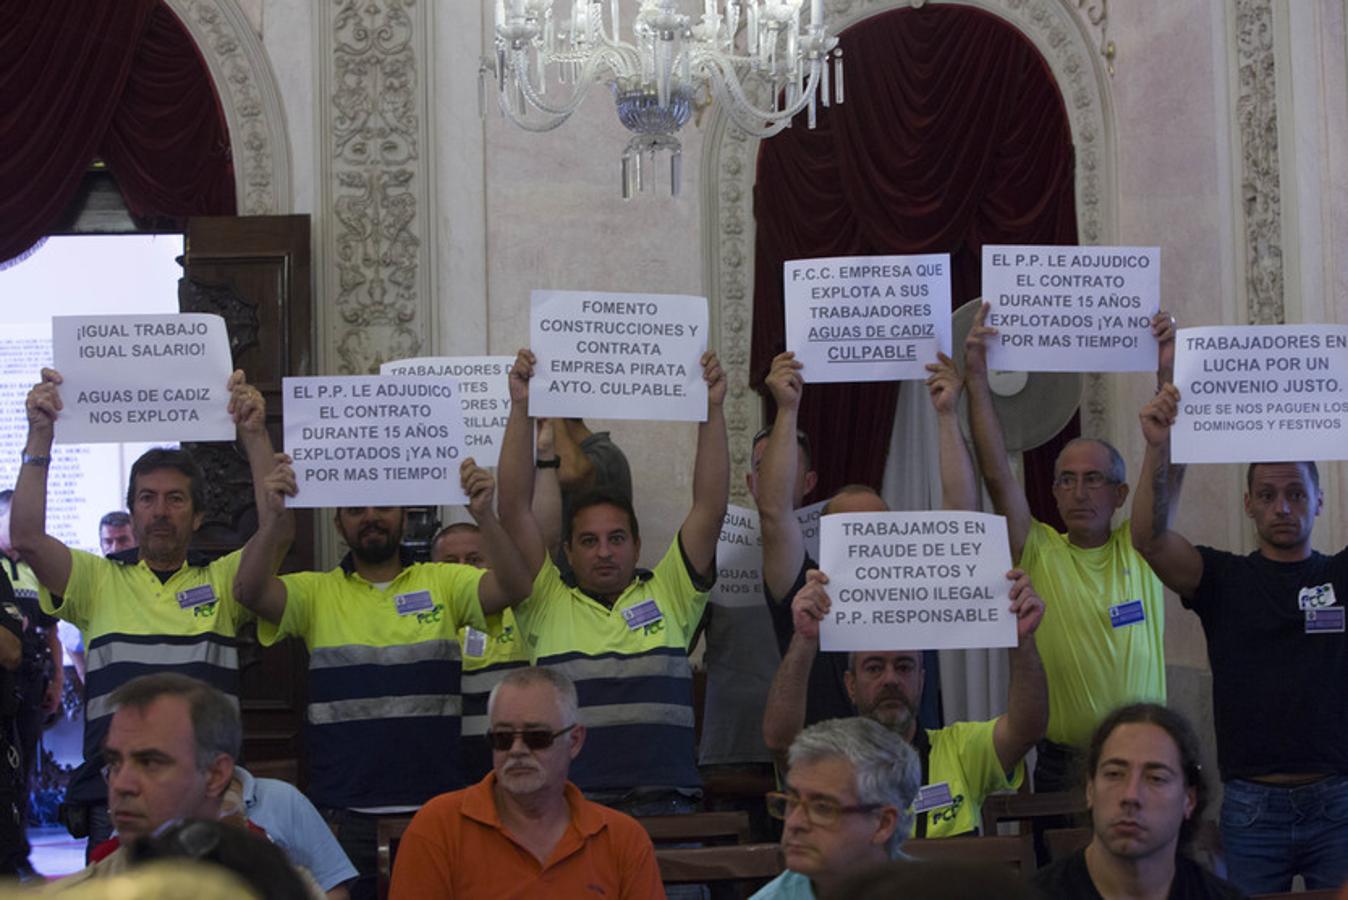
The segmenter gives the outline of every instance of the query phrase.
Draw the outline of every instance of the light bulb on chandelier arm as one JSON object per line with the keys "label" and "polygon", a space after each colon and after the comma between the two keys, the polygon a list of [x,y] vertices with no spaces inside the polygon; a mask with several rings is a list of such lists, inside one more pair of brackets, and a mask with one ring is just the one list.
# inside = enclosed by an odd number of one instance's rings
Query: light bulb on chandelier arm
{"label": "light bulb on chandelier arm", "polygon": [[[700,0],[701,13],[695,17],[680,10],[681,0],[625,0],[637,9],[624,20],[620,0],[574,0],[567,13],[554,12],[554,0],[495,0],[494,55],[483,58],[479,70],[479,101],[485,115],[486,76],[496,79],[498,106],[505,117],[526,131],[549,131],[564,123],[597,83],[607,86],[614,97],[618,118],[634,134],[622,156],[622,185],[624,198],[645,188],[643,156],[652,164],[657,153],[670,153],[672,194],[679,194],[681,153],[677,132],[707,100],[722,105],[738,127],[760,139],[780,132],[801,110],[807,110],[807,126],[814,128],[817,108],[843,102],[842,53],[824,21],[823,0],[809,0],[808,21],[802,23],[803,0]],[[627,33],[620,31],[623,21],[631,21]]]}

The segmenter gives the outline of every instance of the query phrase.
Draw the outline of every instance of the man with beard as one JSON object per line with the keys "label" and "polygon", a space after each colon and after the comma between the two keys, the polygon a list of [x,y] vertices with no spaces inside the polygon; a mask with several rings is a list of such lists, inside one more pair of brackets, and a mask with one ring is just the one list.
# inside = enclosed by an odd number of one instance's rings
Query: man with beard
{"label": "man with beard", "polygon": [[[916,714],[924,677],[920,650],[849,652],[845,688],[858,716],[876,721],[900,736],[918,752],[923,783],[915,805],[914,836],[936,838],[971,834],[978,828],[983,800],[990,793],[1018,788],[1024,778],[1023,758],[1043,736],[1048,716],[1047,687],[1033,637],[1045,608],[1023,571],[1009,571],[1012,616],[1016,618],[1020,645],[1011,650],[1008,713],[990,721],[956,723],[940,729],[921,728]],[[831,608],[825,573],[813,569],[791,604],[796,633],[771,688],[764,716],[764,732],[776,740],[805,721],[808,665],[818,655],[819,623]]]}
{"label": "man with beard", "polygon": [[[158,448],[146,452],[132,465],[127,501],[137,547],[108,558],[71,549],[45,531],[47,478],[55,421],[61,413],[60,373],[44,368],[41,382],[28,393],[26,406],[29,429],[11,508],[11,535],[15,550],[32,568],[44,589],[39,596],[44,611],[73,623],[84,635],[87,649],[84,761],[67,790],[65,821],[77,838],[89,834],[92,847],[110,836],[101,750],[111,716],[110,694],[131,678],[159,671],[185,671],[238,698],[238,655],[235,634],[254,617],[233,600],[233,580],[241,558],[238,551],[213,560],[188,548],[204,517],[205,482],[201,469],[187,451]],[[265,428],[265,405],[261,394],[236,370],[227,381],[228,405],[255,481],[260,481],[273,467],[273,449]]]}
{"label": "man with beard", "polygon": [[1199,742],[1190,725],[1177,713],[1154,703],[1124,706],[1109,715],[1094,732],[1087,753],[1086,801],[1090,809],[1093,834],[1089,846],[1037,872],[1032,881],[1046,897],[1070,900],[1124,900],[1128,898],[1168,898],[1172,900],[1239,900],[1246,895],[1202,868],[1183,853],[1199,826],[1208,791],[1199,761]]}
{"label": "man with beard", "polygon": [[1199,616],[1205,633],[1211,670],[1218,761],[1224,788],[1220,822],[1231,881],[1250,894],[1289,891],[1294,875],[1303,874],[1308,889],[1336,888],[1348,879],[1348,708],[1339,693],[1348,680],[1348,638],[1345,634],[1344,598],[1348,596],[1348,547],[1329,557],[1312,549],[1312,529],[1325,501],[1314,462],[1254,462],[1247,467],[1244,510],[1255,526],[1257,550],[1245,556],[1193,544],[1168,526],[1179,496],[1183,467],[1170,463],[1170,436],[1181,398],[1176,386],[1166,383],[1141,412],[1141,425],[1148,448],[1133,510],[1132,540],[1165,585]]}
{"label": "man with beard", "polygon": [[400,841],[390,892],[391,900],[460,897],[569,897],[601,896],[618,900],[645,900],[665,897],[650,837],[631,817],[587,800],[567,778],[571,763],[581,751],[587,731],[578,720],[577,691],[568,678],[553,669],[526,668],[514,670],[490,693],[489,714],[494,770],[475,786],[434,798],[418,812]]}
{"label": "man with beard", "polygon": [[291,635],[304,640],[310,655],[306,736],[310,797],[323,812],[360,876],[350,889],[353,900],[374,898],[376,886],[376,821],[379,814],[412,811],[436,794],[464,784],[459,751],[461,731],[461,656],[457,634],[464,624],[485,631],[485,618],[527,596],[531,578],[493,511],[494,479],[469,457],[460,466],[460,480],[491,571],[455,563],[417,563],[402,543],[405,511],[399,507],[340,507],[333,520],[349,551],[337,568],[324,572],[301,572],[278,577],[275,572],[293,536],[294,523],[284,499],[298,492],[290,458],[280,453],[275,469],[258,485],[259,531],[244,553],[234,588],[240,602],[259,615],[259,639],[266,645]]}

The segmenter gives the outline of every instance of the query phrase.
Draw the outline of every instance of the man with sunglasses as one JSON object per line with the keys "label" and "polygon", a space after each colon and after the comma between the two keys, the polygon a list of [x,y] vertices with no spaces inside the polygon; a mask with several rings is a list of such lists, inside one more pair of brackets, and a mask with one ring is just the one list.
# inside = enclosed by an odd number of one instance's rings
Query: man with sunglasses
{"label": "man with sunglasses", "polygon": [[896,858],[913,822],[912,808],[919,786],[920,770],[915,752],[901,737],[873,720],[860,718],[826,720],[806,728],[793,740],[788,755],[790,766],[783,792],[767,795],[769,813],[785,821],[781,842],[786,871],[752,896],[752,900],[804,900],[832,896],[837,884],[858,870]]}
{"label": "man with sunglasses", "polygon": [[[1033,517],[1025,492],[1013,475],[989,384],[986,348],[998,331],[984,323],[990,306],[984,302],[965,341],[965,373],[970,425],[977,459],[996,512],[1006,516],[1013,563],[1027,572],[1052,613],[1036,635],[1049,685],[1049,719],[1046,737],[1040,742],[1034,776],[1036,792],[1074,789],[1082,755],[1097,724],[1116,706],[1137,701],[1165,702],[1164,599],[1161,583],[1132,544],[1128,522],[1112,528],[1112,518],[1128,497],[1125,463],[1115,447],[1099,439],[1075,438],[1061,450],[1054,467],[1053,496],[1067,530],[1063,533]],[[1158,348],[1158,385],[1169,381],[1173,370],[1175,319],[1161,311],[1151,321]]]}
{"label": "man with sunglasses", "polygon": [[511,671],[490,693],[488,738],[495,768],[477,785],[434,798],[417,813],[400,841],[390,892],[391,900],[443,897],[602,896],[615,900],[665,897],[650,837],[631,817],[590,801],[567,778],[571,764],[583,747],[587,729],[579,723],[576,687],[556,669],[526,668]]}

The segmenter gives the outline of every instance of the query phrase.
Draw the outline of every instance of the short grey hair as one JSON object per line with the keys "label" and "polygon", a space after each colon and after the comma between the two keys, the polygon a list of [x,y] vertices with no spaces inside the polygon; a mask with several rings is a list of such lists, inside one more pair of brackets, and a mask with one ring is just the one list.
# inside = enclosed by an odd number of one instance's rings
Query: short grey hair
{"label": "short grey hair", "polygon": [[490,691],[487,708],[489,721],[492,714],[499,690],[507,685],[520,688],[542,683],[552,686],[555,692],[558,706],[564,725],[575,724],[578,720],[578,696],[575,686],[565,674],[553,668],[531,666],[512,670]]}
{"label": "short grey hair", "polygon": [[921,768],[917,754],[903,738],[872,719],[854,717],[822,721],[801,730],[787,751],[789,767],[832,759],[843,759],[853,767],[858,803],[894,806],[899,811],[896,827],[886,846],[887,855],[892,859],[900,857],[900,848],[914,824],[915,814],[912,808],[921,782]]}
{"label": "short grey hair", "polygon": [[1127,478],[1125,461],[1119,451],[1110,443],[1101,439],[1086,437],[1076,437],[1067,442],[1060,451],[1054,463],[1054,472],[1056,476],[1063,453],[1075,446],[1085,444],[1092,444],[1102,447],[1108,453],[1110,461],[1109,471],[1105,473],[1111,481],[1121,484],[1126,483]]}
{"label": "short grey hair", "polygon": [[188,704],[194,737],[197,770],[204,771],[222,754],[236,761],[239,757],[242,745],[242,726],[239,712],[231,698],[218,689],[200,680],[175,672],[163,672],[137,677],[125,683],[109,696],[114,712],[128,707],[142,712],[163,696],[181,697]]}

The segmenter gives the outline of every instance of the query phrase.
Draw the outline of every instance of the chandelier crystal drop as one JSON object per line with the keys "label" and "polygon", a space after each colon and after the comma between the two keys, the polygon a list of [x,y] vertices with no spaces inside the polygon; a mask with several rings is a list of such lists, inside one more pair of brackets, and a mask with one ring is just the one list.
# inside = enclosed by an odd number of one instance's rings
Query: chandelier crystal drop
{"label": "chandelier crystal drop", "polygon": [[625,199],[644,189],[658,153],[669,152],[672,195],[680,192],[681,146],[676,134],[696,111],[714,102],[722,106],[738,127],[753,136],[765,139],[783,130],[802,109],[813,129],[817,106],[844,102],[842,52],[823,21],[823,0],[702,0],[700,16],[680,11],[681,0],[638,0],[633,14],[631,0],[572,0],[569,11],[554,10],[554,0],[495,0],[495,54],[482,60],[479,73],[479,99],[485,110],[487,75],[493,76],[502,115],[526,131],[545,132],[562,125],[597,82],[610,87],[620,121],[633,135],[622,154],[622,192]]}

